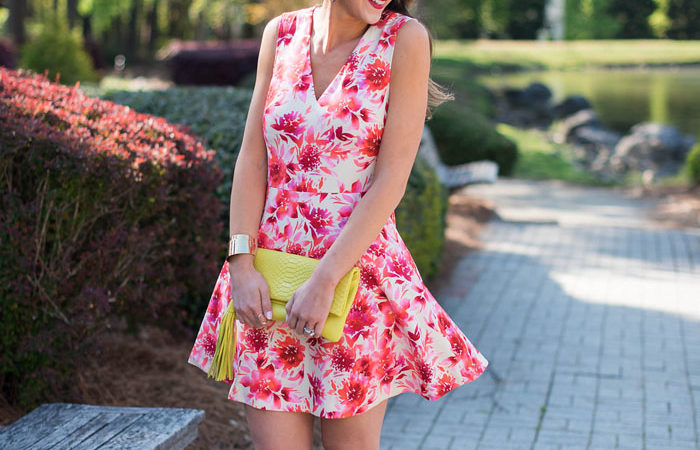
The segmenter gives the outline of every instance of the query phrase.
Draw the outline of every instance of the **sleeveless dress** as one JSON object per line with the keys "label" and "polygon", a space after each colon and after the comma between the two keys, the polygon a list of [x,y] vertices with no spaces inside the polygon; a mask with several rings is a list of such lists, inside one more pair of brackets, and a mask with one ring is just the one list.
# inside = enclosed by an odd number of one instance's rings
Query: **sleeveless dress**
{"label": "sleeveless dress", "polygon": [[[397,230],[393,211],[376,238],[355,264],[361,271],[360,285],[339,342],[331,342],[322,337],[301,336],[280,320],[258,328],[236,322],[237,342],[228,398],[260,409],[305,412],[324,418],[342,418],[362,413],[384,400],[404,392],[414,392],[432,401],[461,385],[472,381],[485,371],[488,363],[427,290],[412,257]],[[282,14],[279,24],[273,74],[265,102],[263,127],[268,159],[268,178],[265,203],[258,234],[258,246],[320,259],[336,239],[355,206],[370,187],[388,108],[391,61],[398,29],[411,17],[385,9],[379,21],[371,24],[325,92],[316,100],[310,66],[310,38],[314,6]],[[224,262],[188,362],[207,372],[212,362],[220,320],[230,300],[228,262]]]}

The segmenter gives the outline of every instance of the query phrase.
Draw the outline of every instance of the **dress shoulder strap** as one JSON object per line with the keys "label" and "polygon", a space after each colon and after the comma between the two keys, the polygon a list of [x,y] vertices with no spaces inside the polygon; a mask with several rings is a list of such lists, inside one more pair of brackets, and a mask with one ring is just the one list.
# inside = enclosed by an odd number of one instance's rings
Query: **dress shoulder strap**
{"label": "dress shoulder strap", "polygon": [[417,20],[414,18],[407,15],[392,11],[388,11],[387,14],[383,15],[379,22],[374,25],[379,26],[381,30],[381,34],[379,38],[379,44],[380,48],[390,51],[390,54],[393,53],[393,48],[395,44],[396,38],[401,27],[407,22],[411,20]]}

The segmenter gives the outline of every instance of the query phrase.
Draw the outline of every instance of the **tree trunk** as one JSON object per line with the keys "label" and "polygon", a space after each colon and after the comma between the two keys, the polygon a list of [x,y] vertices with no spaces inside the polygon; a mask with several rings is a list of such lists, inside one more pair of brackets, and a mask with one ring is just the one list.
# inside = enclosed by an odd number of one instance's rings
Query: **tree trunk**
{"label": "tree trunk", "polygon": [[25,0],[9,0],[9,7],[10,11],[9,20],[9,28],[15,44],[18,46],[26,42],[26,36],[25,21],[26,13]]}
{"label": "tree trunk", "polygon": [[83,31],[83,36],[85,40],[92,40],[93,36],[92,35],[92,31],[91,16],[85,16],[87,17],[82,17]]}
{"label": "tree trunk", "polygon": [[152,57],[155,53],[155,48],[159,37],[158,22],[158,14],[159,0],[154,0],[153,3],[152,8],[148,15],[147,19],[149,28],[149,36],[148,45],[149,57]]}
{"label": "tree trunk", "polygon": [[137,52],[138,43],[140,43],[138,21],[139,17],[138,13],[141,7],[141,0],[133,0],[129,17],[127,28],[127,46],[126,53],[132,60],[138,59]]}
{"label": "tree trunk", "polygon": [[77,6],[78,0],[67,0],[67,16],[69,28],[73,28],[78,20],[78,15]]}

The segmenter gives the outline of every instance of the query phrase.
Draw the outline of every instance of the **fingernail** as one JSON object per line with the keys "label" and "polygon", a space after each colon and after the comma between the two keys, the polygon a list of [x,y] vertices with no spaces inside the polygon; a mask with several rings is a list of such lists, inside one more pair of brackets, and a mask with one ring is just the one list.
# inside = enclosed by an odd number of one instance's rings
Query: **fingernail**
{"label": "fingernail", "polygon": [[267,311],[265,314],[266,318],[270,320],[272,319],[272,313],[271,311]]}

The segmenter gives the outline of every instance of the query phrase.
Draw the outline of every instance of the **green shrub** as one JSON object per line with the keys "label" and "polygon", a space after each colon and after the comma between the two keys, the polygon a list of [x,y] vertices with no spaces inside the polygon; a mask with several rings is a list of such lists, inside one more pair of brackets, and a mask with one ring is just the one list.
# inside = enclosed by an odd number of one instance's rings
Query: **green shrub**
{"label": "green shrub", "polygon": [[[218,221],[222,224],[218,242],[228,242],[229,207],[233,175],[236,160],[241,145],[246,118],[252,94],[250,90],[231,87],[195,87],[191,86],[148,91],[113,91],[104,93],[101,97],[129,107],[142,113],[163,117],[171,123],[184,125],[199,137],[203,138],[207,147],[215,151],[215,163],[223,174],[222,180],[216,188],[215,192],[221,204],[221,213]],[[223,261],[226,256],[227,248],[221,245],[217,261]],[[194,310],[191,317],[200,317],[205,307],[196,301],[196,305],[202,306],[201,310]]]}
{"label": "green shrub", "polygon": [[486,117],[471,110],[462,108],[452,103],[440,105],[431,119],[427,123],[434,137],[438,151],[443,162],[448,165],[456,165],[479,160],[490,160],[496,162],[499,166],[499,175],[511,175],[518,156],[517,146],[514,142],[498,132]]}
{"label": "green shrub", "polygon": [[684,169],[691,183],[695,186],[700,185],[700,142],[695,145],[687,155]]}
{"label": "green shrub", "polygon": [[420,156],[417,157],[409,178],[404,196],[395,211],[395,216],[398,230],[407,247],[410,251],[423,278],[428,279],[435,275],[439,271],[443,247],[446,224],[446,215],[448,203],[448,192],[442,185],[433,169]]}
{"label": "green shrub", "polygon": [[91,347],[95,333],[123,322],[135,329],[140,323],[155,322],[168,329],[184,331],[193,310],[200,312],[211,296],[211,281],[221,269],[216,254],[220,247],[220,203],[214,194],[222,175],[213,163],[213,152],[206,150],[201,140],[157,117],[137,113],[120,105],[85,96],[81,91],[49,82],[44,76],[26,72],[0,69],[0,186],[0,298],[0,394],[11,403],[28,408],[43,400],[58,398],[80,401],[79,393],[72,390],[76,369]]}
{"label": "green shrub", "polygon": [[56,17],[56,15],[50,15],[46,22],[42,26],[39,35],[25,44],[20,49],[20,67],[32,70],[39,73],[44,73],[47,69],[49,80],[55,80],[56,74],[59,73],[59,83],[66,85],[75,84],[76,81],[95,81],[99,78],[92,65],[92,61],[83,47],[83,41],[78,29],[69,31],[65,21]]}
{"label": "green shrub", "polygon": [[[250,90],[231,87],[175,87],[164,90],[142,91],[115,91],[105,93],[102,98],[126,105],[142,113],[163,117],[170,122],[187,126],[193,133],[205,140],[207,146],[216,152],[216,163],[223,173],[223,182],[217,189],[217,195],[226,206],[229,204],[234,166],[240,148],[248,109],[252,94]],[[228,223],[227,217],[224,223]]]}

